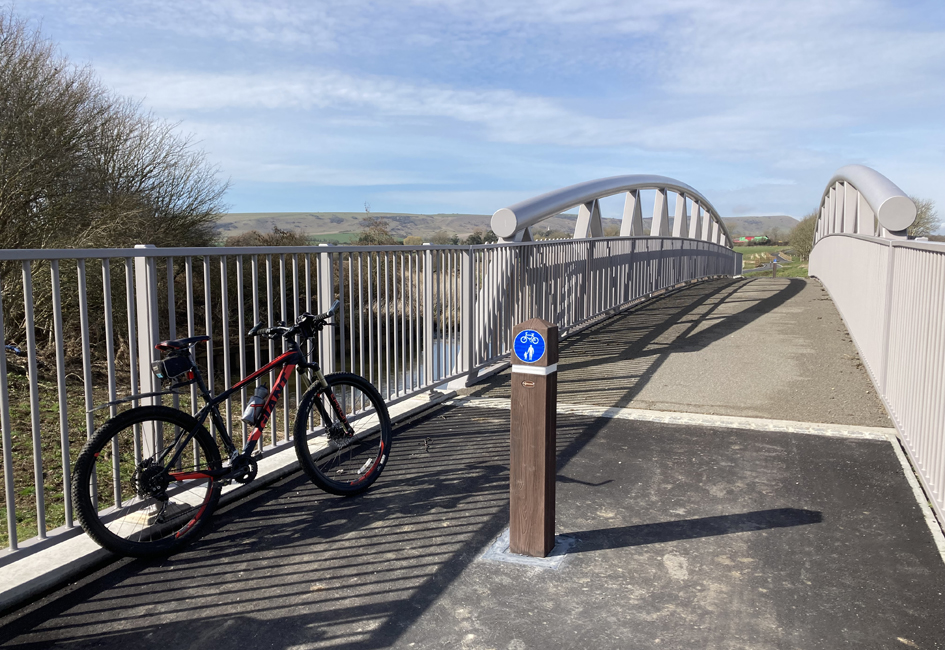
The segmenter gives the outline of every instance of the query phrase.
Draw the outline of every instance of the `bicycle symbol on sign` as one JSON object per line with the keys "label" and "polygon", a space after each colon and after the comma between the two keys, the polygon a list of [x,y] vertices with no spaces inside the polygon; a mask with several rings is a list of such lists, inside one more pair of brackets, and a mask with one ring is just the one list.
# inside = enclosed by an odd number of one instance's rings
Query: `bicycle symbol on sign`
{"label": "bicycle symbol on sign", "polygon": [[536,332],[532,330],[526,330],[521,332],[516,341],[515,350],[517,357],[526,362],[533,362],[543,357],[545,344],[543,338]]}
{"label": "bicycle symbol on sign", "polygon": [[541,338],[534,332],[530,331],[525,331],[520,338],[520,343],[529,343],[533,345],[538,344]]}

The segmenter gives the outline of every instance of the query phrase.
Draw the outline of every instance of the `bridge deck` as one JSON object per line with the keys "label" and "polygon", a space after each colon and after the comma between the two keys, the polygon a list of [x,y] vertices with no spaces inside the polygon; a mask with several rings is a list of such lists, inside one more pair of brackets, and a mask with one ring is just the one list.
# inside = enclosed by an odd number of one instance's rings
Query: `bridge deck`
{"label": "bridge deck", "polygon": [[[3,647],[83,647],[434,648],[738,648],[939,647],[945,635],[945,564],[893,446],[877,427],[887,423],[849,344],[836,330],[840,321],[815,284],[801,281],[770,280],[739,283],[721,282],[689,288],[573,337],[562,346],[560,403],[568,406],[559,417],[557,530],[579,540],[557,572],[484,560],[481,555],[508,523],[508,419],[502,377],[398,429],[392,461],[375,490],[356,500],[328,497],[297,474],[223,511],[200,542],[163,562],[118,560],[0,620]],[[835,423],[832,436],[801,424],[768,432],[739,427],[734,415]],[[613,409],[603,418],[594,406],[683,410],[706,424],[656,422],[659,413]],[[805,320],[832,336],[802,330]],[[745,391],[740,399],[726,395],[731,388]]]}

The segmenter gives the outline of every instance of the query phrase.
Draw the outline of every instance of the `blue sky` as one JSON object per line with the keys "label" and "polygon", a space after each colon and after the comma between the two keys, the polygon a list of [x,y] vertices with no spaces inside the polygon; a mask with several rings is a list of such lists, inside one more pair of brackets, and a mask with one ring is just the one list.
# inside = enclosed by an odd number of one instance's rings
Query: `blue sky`
{"label": "blue sky", "polygon": [[785,214],[800,217],[816,207],[826,182],[838,167],[855,162],[876,168],[909,193],[934,200],[945,217],[945,2],[761,0],[552,1],[490,0],[307,1],[177,0],[148,1],[16,0],[15,13],[34,22],[75,63],[90,63],[106,84],[191,133],[232,186],[226,198],[232,211],[361,211],[366,200],[375,212],[487,213],[536,194],[581,181],[627,173],[663,174],[693,185],[724,215]]}

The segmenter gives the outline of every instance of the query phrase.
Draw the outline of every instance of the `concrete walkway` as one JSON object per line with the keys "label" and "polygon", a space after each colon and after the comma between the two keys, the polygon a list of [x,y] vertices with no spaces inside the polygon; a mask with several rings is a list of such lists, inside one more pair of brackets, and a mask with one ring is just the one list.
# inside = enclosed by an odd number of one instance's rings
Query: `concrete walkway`
{"label": "concrete walkway", "polygon": [[[695,286],[584,332],[563,344],[558,443],[558,531],[578,540],[557,571],[484,560],[481,555],[508,524],[508,420],[502,378],[398,428],[390,464],[375,488],[359,499],[339,499],[325,494],[296,474],[220,512],[206,536],[180,554],[156,562],[109,561],[76,582],[0,619],[2,647],[147,648],[190,647],[293,648],[939,648],[945,646],[945,562],[893,442],[887,437],[881,412],[848,342],[799,342],[800,331],[787,323],[805,309],[822,309],[825,331],[840,321],[814,282],[766,280]],[[725,360],[739,336],[751,340],[773,330],[776,346],[730,361],[730,371],[715,373],[699,368],[708,359]],[[778,398],[757,370],[759,355],[772,356],[795,397]],[[698,381],[705,374],[745,387],[745,397],[708,406],[717,388]],[[674,312],[688,325],[642,324],[655,310]],[[674,382],[672,346],[686,347],[681,378]],[[834,389],[808,405],[805,382]],[[768,423],[738,417],[768,415],[793,421],[761,431]],[[804,378],[806,354],[829,376]],[[587,385],[611,386],[609,403]],[[671,395],[692,395],[682,408]],[[648,358],[638,367],[629,348]]]}

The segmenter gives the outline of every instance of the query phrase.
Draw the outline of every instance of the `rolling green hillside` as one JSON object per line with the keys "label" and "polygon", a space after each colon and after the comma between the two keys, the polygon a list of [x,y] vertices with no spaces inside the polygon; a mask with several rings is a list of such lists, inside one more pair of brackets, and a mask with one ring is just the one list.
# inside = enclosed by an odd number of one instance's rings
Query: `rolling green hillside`
{"label": "rolling green hillside", "polygon": [[[268,232],[275,226],[285,230],[298,231],[306,235],[324,240],[347,243],[357,239],[360,229],[360,223],[366,214],[362,212],[275,212],[271,213],[231,213],[223,215],[217,228],[221,239],[253,230]],[[434,214],[372,213],[371,216],[386,219],[390,224],[391,233],[396,237],[401,238],[412,235],[428,239],[439,230],[465,237],[477,229],[489,230],[491,215],[459,214]],[[778,228],[783,232],[788,232],[799,222],[790,216],[725,217],[725,223],[733,235],[759,235],[768,233],[772,228]],[[549,229],[573,232],[576,219],[575,214],[564,214],[544,221],[537,228],[541,230]],[[619,226],[619,219],[603,219],[605,228]],[[644,219],[645,227],[649,228],[650,219]]]}

